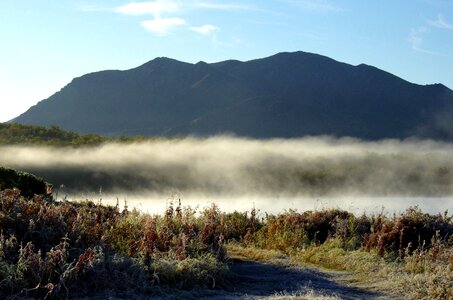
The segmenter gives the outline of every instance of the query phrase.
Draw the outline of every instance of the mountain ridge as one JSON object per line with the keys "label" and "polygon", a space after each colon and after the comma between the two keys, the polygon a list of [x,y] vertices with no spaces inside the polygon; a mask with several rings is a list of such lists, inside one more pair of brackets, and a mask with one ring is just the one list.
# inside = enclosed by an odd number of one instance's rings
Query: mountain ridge
{"label": "mountain ridge", "polygon": [[160,136],[193,135],[203,136],[227,133],[256,138],[295,137],[310,135],[348,136],[370,140],[389,138],[403,139],[411,137],[453,140],[453,130],[447,121],[453,114],[453,92],[442,84],[422,85],[411,83],[390,73],[366,64],[350,65],[321,55],[299,51],[278,53],[269,57],[247,61],[229,60],[213,63],[199,62],[192,64],[165,57],[159,57],[129,70],[109,70],[90,73],[74,79],[60,91],[40,102],[10,122],[47,126],[57,125],[66,130],[107,135],[156,135]]}

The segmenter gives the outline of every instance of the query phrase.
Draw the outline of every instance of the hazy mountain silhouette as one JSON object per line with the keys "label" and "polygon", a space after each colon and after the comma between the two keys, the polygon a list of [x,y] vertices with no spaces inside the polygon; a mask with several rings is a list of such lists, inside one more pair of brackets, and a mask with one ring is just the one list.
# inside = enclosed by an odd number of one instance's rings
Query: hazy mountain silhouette
{"label": "hazy mountain silhouette", "polygon": [[319,55],[301,52],[289,53],[280,53],[270,57],[244,62],[232,60],[209,64],[202,62],[191,64],[167,58],[157,58],[136,68],[125,71],[104,71],[88,74],[75,79],[60,91],[42,101],[11,121],[26,124],[45,125],[57,125],[64,129],[84,133],[95,133],[107,135],[210,135],[226,133],[259,138],[278,137],[296,137],[308,135],[321,135],[349,136],[368,139],[420,137],[453,140],[453,91],[440,84],[422,86],[410,83],[389,73],[364,64],[353,66]]}

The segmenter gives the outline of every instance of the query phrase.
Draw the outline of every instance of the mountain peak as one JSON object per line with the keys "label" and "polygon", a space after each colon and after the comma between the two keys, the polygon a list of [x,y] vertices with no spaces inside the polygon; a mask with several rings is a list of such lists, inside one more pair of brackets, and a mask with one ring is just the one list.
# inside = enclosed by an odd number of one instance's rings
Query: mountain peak
{"label": "mountain peak", "polygon": [[294,137],[313,135],[349,136],[372,140],[386,138],[406,138],[411,137],[453,140],[453,129],[445,122],[453,113],[453,92],[442,85],[415,85],[382,70],[365,64],[354,66],[336,61],[328,57],[312,53],[299,51],[278,53],[272,56],[243,62],[236,60],[230,60],[209,64],[203,61],[193,64],[165,57],[158,57],[132,70],[98,72],[83,76],[83,80],[75,80],[59,92],[28,110],[12,121],[21,123],[47,126],[53,124],[70,131],[108,135],[120,133],[126,135],[212,135],[226,132],[255,138]]}
{"label": "mountain peak", "polygon": [[152,67],[160,66],[164,67],[174,65],[188,64],[189,63],[182,62],[175,59],[170,58],[166,57],[157,57],[153,59],[144,64],[141,65],[133,69],[136,69]]}

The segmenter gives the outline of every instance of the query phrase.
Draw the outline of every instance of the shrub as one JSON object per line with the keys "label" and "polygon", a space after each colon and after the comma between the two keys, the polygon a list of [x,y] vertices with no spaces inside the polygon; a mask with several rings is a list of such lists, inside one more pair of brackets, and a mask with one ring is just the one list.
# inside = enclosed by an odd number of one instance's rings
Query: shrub
{"label": "shrub", "polygon": [[[44,298],[83,297],[98,294],[110,293],[116,296],[131,297],[130,292],[134,295],[147,295],[159,292],[151,287],[157,285],[181,288],[199,286],[212,287],[223,280],[228,266],[224,263],[226,255],[223,245],[225,228],[222,213],[214,206],[202,212],[198,217],[193,209],[183,209],[179,203],[175,209],[171,203],[164,216],[152,216],[133,210],[120,212],[117,207],[107,207],[87,201],[76,203],[66,201],[62,202],[50,202],[41,196],[35,196],[31,199],[24,198],[17,189],[0,191],[0,297],[25,297]],[[163,264],[171,266],[169,270],[162,269]]]}
{"label": "shrub", "polygon": [[417,249],[430,248],[434,238],[447,241],[449,237],[453,236],[453,226],[452,217],[448,217],[446,212],[444,215],[431,215],[421,212],[417,207],[408,209],[405,213],[391,220],[384,220],[380,219],[375,221],[375,230],[368,237],[366,243],[366,249],[377,248],[379,256],[387,252],[397,253],[401,257],[408,253],[410,254]]}
{"label": "shrub", "polygon": [[50,185],[40,178],[28,173],[23,172],[19,172],[8,168],[0,167],[0,190],[10,189],[17,188],[24,197],[29,198],[33,197],[35,194],[42,195],[49,195],[50,191]]}

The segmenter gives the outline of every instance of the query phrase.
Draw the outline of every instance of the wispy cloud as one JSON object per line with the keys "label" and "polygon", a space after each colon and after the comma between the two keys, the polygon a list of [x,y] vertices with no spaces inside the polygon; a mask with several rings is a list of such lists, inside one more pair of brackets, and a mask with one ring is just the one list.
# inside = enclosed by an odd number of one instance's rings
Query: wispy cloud
{"label": "wispy cloud", "polygon": [[296,6],[301,9],[306,11],[317,12],[341,12],[346,11],[344,8],[337,6],[330,2],[326,0],[280,0],[282,1]]}
{"label": "wispy cloud", "polygon": [[421,27],[414,29],[415,28],[411,29],[411,31],[408,40],[413,50],[420,51],[421,48],[423,43],[423,38],[420,36],[425,32],[427,32],[427,28],[425,27]]}
{"label": "wispy cloud", "polygon": [[444,29],[453,30],[453,24],[450,23],[445,20],[442,14],[439,14],[436,20],[432,21],[428,21],[428,23],[430,26],[439,28]]}
{"label": "wispy cloud", "polygon": [[218,10],[251,10],[255,8],[251,5],[247,5],[235,3],[222,3],[207,1],[195,1],[188,5],[195,7],[196,8],[202,8]]}
{"label": "wispy cloud", "polygon": [[425,38],[429,38],[429,34],[433,31],[439,31],[439,29],[453,30],[453,25],[446,20],[442,14],[438,14],[437,19],[433,20],[425,20],[423,25],[416,28],[412,28],[409,35],[408,40],[413,50],[418,52],[440,57],[445,57],[452,58],[453,55],[443,52],[435,51],[431,50],[429,46],[428,47],[424,45]]}
{"label": "wispy cloud", "polygon": [[[212,24],[207,24],[200,26],[193,26],[180,15],[187,15],[187,11],[201,9],[210,10],[235,11],[254,10],[256,7],[235,2],[206,0],[186,0],[182,1],[174,0],[153,0],[155,1],[135,2],[130,2],[121,6],[109,10],[121,14],[135,16],[152,16],[153,18],[148,20],[142,21],[141,24],[145,29],[157,35],[162,36],[169,34],[178,27],[183,27],[203,35],[212,35],[220,29]],[[87,6],[88,11],[93,11],[95,10]]]}
{"label": "wispy cloud", "polygon": [[156,0],[158,1],[142,2],[132,2],[122,6],[118,7],[115,11],[122,14],[133,15],[152,15],[159,16],[164,13],[170,13],[175,12],[179,9],[179,5],[175,2],[170,0]]}
{"label": "wispy cloud", "polygon": [[450,55],[430,50],[426,49],[423,44],[424,42],[423,35],[428,33],[429,29],[425,26],[421,26],[421,27],[411,29],[410,36],[409,34],[408,40],[413,50],[419,52],[436,56],[443,57],[453,57],[452,55]]}
{"label": "wispy cloud", "polygon": [[166,35],[170,33],[177,27],[186,24],[186,21],[183,19],[175,17],[171,18],[156,18],[152,20],[148,20],[144,21],[141,23],[144,28],[149,31],[157,35],[161,36]]}
{"label": "wispy cloud", "polygon": [[173,14],[180,11],[181,7],[179,3],[172,0],[155,0],[157,1],[137,2],[131,2],[121,6],[117,7],[114,11],[121,14],[136,16],[152,16],[153,19],[142,21],[141,24],[146,30],[156,35],[161,36],[167,35],[174,31],[176,28],[187,24],[186,20],[173,16],[163,17],[163,15]]}
{"label": "wispy cloud", "polygon": [[197,27],[191,26],[193,27],[189,27],[189,29],[200,34],[205,35],[210,35],[215,32],[219,30],[219,28],[218,27],[211,24],[207,24]]}

